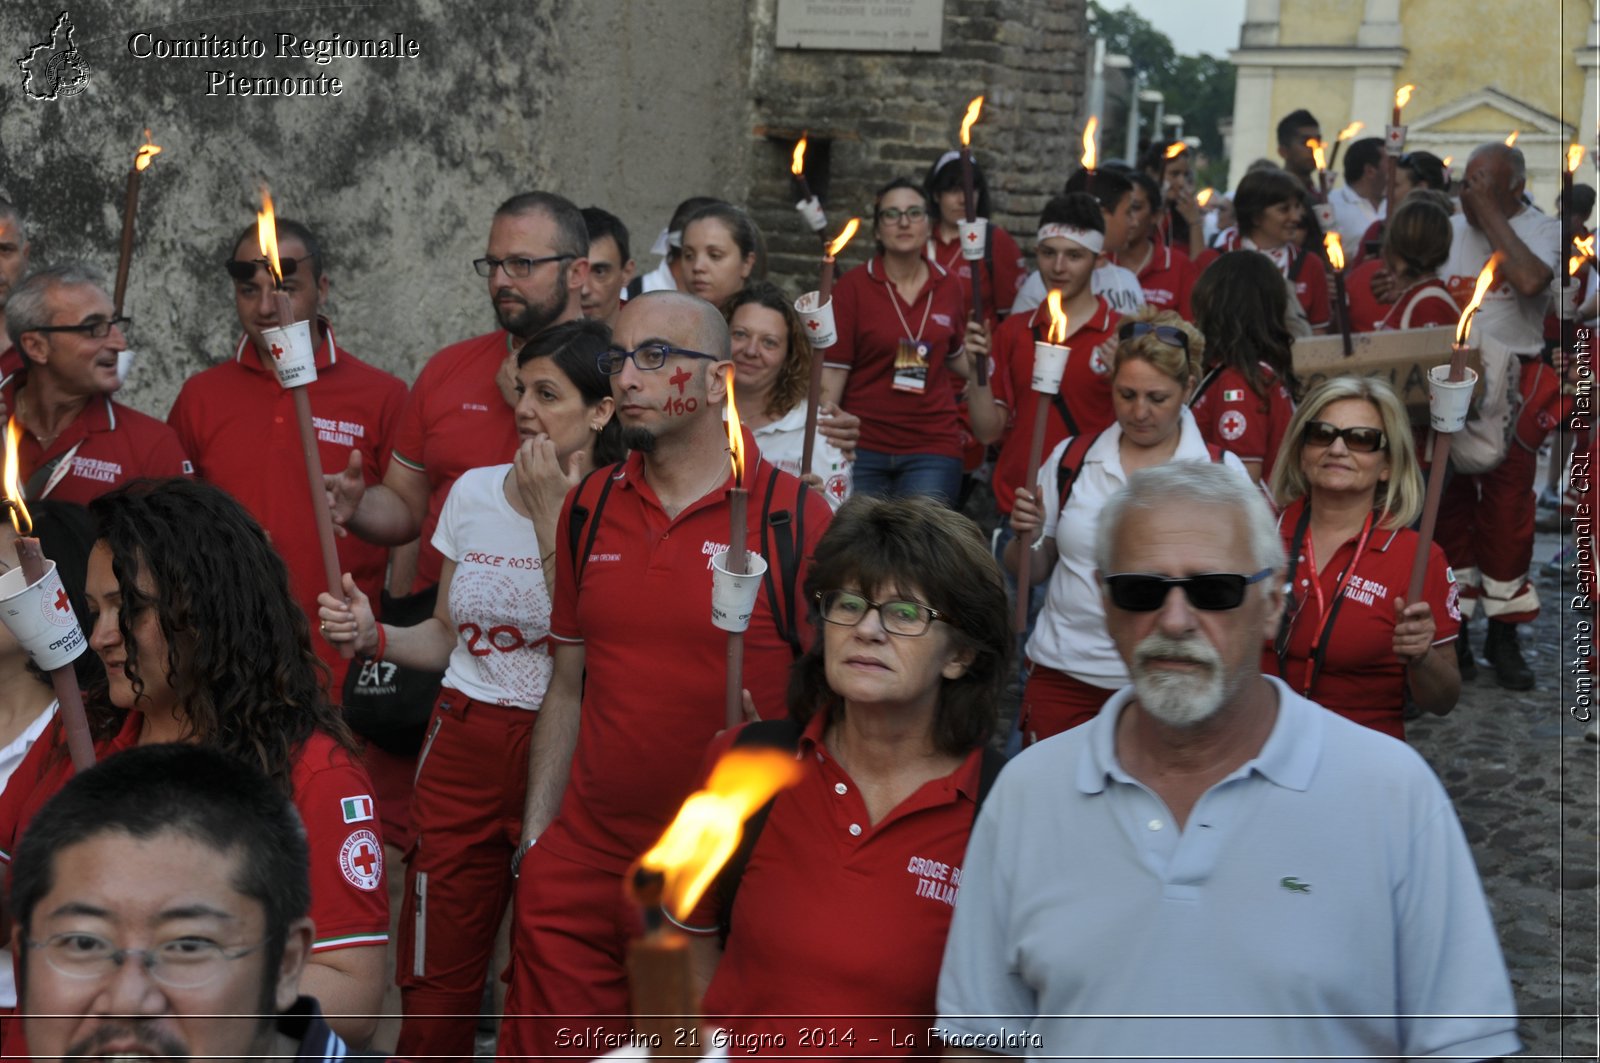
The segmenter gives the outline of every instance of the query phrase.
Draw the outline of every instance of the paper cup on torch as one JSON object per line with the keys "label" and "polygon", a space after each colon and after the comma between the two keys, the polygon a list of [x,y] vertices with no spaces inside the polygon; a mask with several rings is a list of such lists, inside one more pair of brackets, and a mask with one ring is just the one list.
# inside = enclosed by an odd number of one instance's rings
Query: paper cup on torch
{"label": "paper cup on torch", "polygon": [[54,561],[46,561],[45,577],[28,586],[20,565],[0,575],[0,619],[39,668],[48,671],[65,666],[82,654],[87,647],[87,642],[72,608]]}
{"label": "paper cup on torch", "polygon": [[712,593],[712,622],[718,628],[731,633],[741,633],[747,630],[768,564],[759,553],[746,551],[747,574],[734,574],[727,569],[728,550],[712,555],[711,562],[713,572]]}
{"label": "paper cup on torch", "polygon": [[1408,126],[1391,124],[1385,127],[1385,148],[1388,155],[1397,156],[1403,154],[1407,135]]}
{"label": "paper cup on torch", "polygon": [[1313,205],[1313,211],[1321,230],[1326,233],[1336,230],[1336,215],[1334,207],[1327,203],[1318,203]]}
{"label": "paper cup on torch", "polygon": [[1058,395],[1070,352],[1069,347],[1046,343],[1036,343],[1034,350],[1034,364],[1031,385],[1033,391],[1043,394]]}
{"label": "paper cup on torch", "polygon": [[813,196],[795,203],[795,208],[801,215],[808,226],[815,232],[821,232],[827,228],[827,221],[822,207],[817,197]]}
{"label": "paper cup on torch", "polygon": [[832,346],[837,341],[837,335],[831,298],[827,302],[819,304],[821,294],[817,291],[812,291],[804,294],[795,300],[794,307],[801,320],[813,348],[818,349]]}
{"label": "paper cup on torch", "polygon": [[283,327],[264,329],[262,335],[267,342],[273,366],[281,386],[287,389],[307,385],[318,379],[309,322],[301,321]]}
{"label": "paper cup on torch", "polygon": [[1449,380],[1452,367],[1448,364],[1433,367],[1429,371],[1429,389],[1430,425],[1436,433],[1456,433],[1465,426],[1478,376],[1469,366],[1463,368],[1463,380]]}
{"label": "paper cup on torch", "polygon": [[970,222],[959,218],[957,222],[962,258],[968,261],[977,261],[983,259],[985,252],[987,222],[983,219],[976,219]]}

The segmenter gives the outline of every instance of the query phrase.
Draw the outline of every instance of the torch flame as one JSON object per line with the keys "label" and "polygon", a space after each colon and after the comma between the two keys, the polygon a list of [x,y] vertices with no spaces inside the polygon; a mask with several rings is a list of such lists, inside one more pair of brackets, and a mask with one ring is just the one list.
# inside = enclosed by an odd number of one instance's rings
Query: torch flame
{"label": "torch flame", "polygon": [[262,208],[258,213],[258,244],[263,255],[267,259],[270,271],[277,282],[281,282],[283,276],[279,257],[274,210],[269,188],[264,183],[261,187]]}
{"label": "torch flame", "polygon": [[1354,137],[1358,133],[1365,128],[1364,122],[1358,120],[1352,122],[1343,129],[1337,136],[1336,140],[1339,142],[1344,142]]}
{"label": "torch flame", "polygon": [[1170,160],[1183,152],[1187,146],[1181,141],[1170,144],[1166,149],[1165,154],[1165,158]]}
{"label": "torch flame", "polygon": [[8,513],[12,524],[18,535],[28,535],[32,529],[31,517],[24,503],[20,482],[18,451],[21,429],[14,415],[8,421],[5,436],[3,484]]}
{"label": "torch flame", "polygon": [[845,225],[838,236],[827,245],[826,253],[827,257],[832,258],[836,257],[850,241],[859,229],[860,221],[859,217],[852,217]]}
{"label": "torch flame", "polygon": [[797,782],[802,769],[793,756],[776,750],[733,749],[722,756],[714,767],[705,789],[689,796],[655,846],[640,859],[642,867],[665,875],[662,905],[678,920],[686,918],[739,844],[744,821],[782,789]]}
{"label": "torch flame", "polygon": [[1501,251],[1495,251],[1477,278],[1473,295],[1461,315],[1456,332],[1456,345],[1465,346],[1470,335],[1471,322],[1492,284],[1498,267],[1505,257]]}
{"label": "torch flame", "polygon": [[1308,139],[1304,142],[1312,151],[1314,158],[1315,165],[1317,170],[1322,171],[1326,170],[1327,166],[1325,154],[1325,145],[1322,141],[1315,139]]}
{"label": "torch flame", "polygon": [[1208,187],[1200,192],[1197,197],[1197,204],[1202,208],[1206,207],[1215,194],[1214,188]]}
{"label": "torch flame", "polygon": [[1416,86],[1413,84],[1405,84],[1396,91],[1395,98],[1395,108],[1402,109],[1407,105]]}
{"label": "torch flame", "polygon": [[1054,344],[1064,344],[1067,338],[1068,318],[1061,306],[1061,292],[1053,289],[1049,294],[1047,300],[1047,307],[1051,318],[1051,322],[1047,334],[1047,342]]}
{"label": "torch flame", "polygon": [[1448,171],[1453,161],[1453,156],[1445,156],[1441,161],[1443,167]]}
{"label": "torch flame", "polygon": [[793,152],[791,166],[791,173],[797,177],[803,174],[804,166],[804,160],[808,142],[808,132],[798,140]]}
{"label": "torch flame", "polygon": [[983,96],[979,95],[970,102],[961,126],[960,135],[961,142],[964,147],[970,147],[970,133],[972,125],[978,120],[984,100]]}
{"label": "torch flame", "polygon": [[1098,116],[1091,116],[1086,123],[1082,138],[1083,152],[1081,159],[1081,164],[1085,170],[1093,171],[1097,163],[1097,145],[1096,141],[1098,126]]}
{"label": "torch flame", "polygon": [[1569,275],[1575,275],[1586,261],[1595,257],[1596,236],[1592,234],[1587,237],[1575,237],[1573,241],[1573,248],[1576,254],[1569,258]]}
{"label": "torch flame", "polygon": [[1585,153],[1585,149],[1583,145],[1575,143],[1569,146],[1567,154],[1567,171],[1570,173],[1575,173],[1581,163]]}
{"label": "torch flame", "polygon": [[730,365],[728,372],[728,389],[727,394],[728,406],[726,424],[732,467],[736,486],[742,487],[744,482],[745,462],[741,422],[737,411],[734,392],[734,371]]}
{"label": "torch flame", "polygon": [[146,143],[138,149],[135,161],[135,169],[142,172],[149,166],[154,156],[160,153],[163,149],[159,146],[154,144],[151,139],[151,132],[147,127],[144,132]]}
{"label": "torch flame", "polygon": [[1520,130],[1513,130],[1505,139],[1504,143],[1508,147],[1514,146],[1519,136]]}
{"label": "torch flame", "polygon": [[1342,271],[1345,267],[1345,262],[1340,235],[1335,231],[1328,231],[1323,239],[1330,263],[1336,271]]}

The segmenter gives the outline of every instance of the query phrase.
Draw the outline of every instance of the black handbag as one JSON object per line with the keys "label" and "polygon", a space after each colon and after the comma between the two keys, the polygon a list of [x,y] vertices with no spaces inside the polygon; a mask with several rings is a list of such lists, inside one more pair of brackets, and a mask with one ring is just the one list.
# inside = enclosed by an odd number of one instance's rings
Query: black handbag
{"label": "black handbag", "polygon": [[[411,669],[380,658],[352,661],[342,691],[345,721],[355,733],[379,748],[396,755],[413,756],[420,752],[433,706],[437,700],[443,673]],[[437,586],[397,599],[384,590],[380,598],[382,622],[401,627],[419,624],[434,614],[438,591]]]}

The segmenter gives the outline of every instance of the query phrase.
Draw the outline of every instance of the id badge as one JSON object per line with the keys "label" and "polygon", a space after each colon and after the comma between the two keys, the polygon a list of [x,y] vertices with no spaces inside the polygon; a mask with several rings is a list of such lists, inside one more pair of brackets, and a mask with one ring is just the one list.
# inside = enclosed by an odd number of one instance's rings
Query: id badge
{"label": "id badge", "polygon": [[897,391],[919,394],[925,393],[927,383],[929,344],[909,339],[901,339],[898,344],[892,388]]}

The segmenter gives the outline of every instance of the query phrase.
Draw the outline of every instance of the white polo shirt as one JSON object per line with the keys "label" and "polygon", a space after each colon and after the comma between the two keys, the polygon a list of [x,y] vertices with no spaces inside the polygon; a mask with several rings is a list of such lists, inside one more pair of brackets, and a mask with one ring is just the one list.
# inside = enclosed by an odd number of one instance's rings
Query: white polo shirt
{"label": "white polo shirt", "polygon": [[[803,401],[777,420],[752,430],[752,434],[762,455],[775,466],[798,477],[802,466],[806,418],[808,403]],[[849,496],[852,485],[851,466],[839,449],[818,431],[814,441],[813,470],[823,481],[823,495],[835,511]]]}
{"label": "white polo shirt", "polygon": [[[1520,294],[1505,279],[1498,279],[1488,292],[1474,320],[1473,329],[1491,335],[1520,356],[1538,355],[1544,344],[1544,318],[1552,303],[1549,288],[1527,297]],[[1463,213],[1452,216],[1453,238],[1449,256],[1438,274],[1463,308],[1470,299],[1479,273],[1487,262],[1493,249],[1486,235],[1470,225]],[[1509,219],[1511,229],[1539,260],[1551,266],[1557,285],[1566,266],[1560,251],[1560,220],[1525,206]]]}

